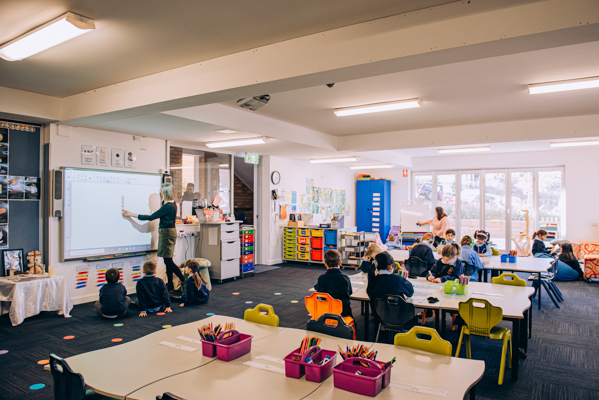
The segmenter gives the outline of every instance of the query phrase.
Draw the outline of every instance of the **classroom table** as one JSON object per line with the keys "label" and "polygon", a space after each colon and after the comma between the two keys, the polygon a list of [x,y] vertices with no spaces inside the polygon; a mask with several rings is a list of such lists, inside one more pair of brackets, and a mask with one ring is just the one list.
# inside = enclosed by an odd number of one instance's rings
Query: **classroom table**
{"label": "classroom table", "polygon": [[[531,307],[530,298],[534,292],[534,288],[492,284],[480,282],[469,282],[469,292],[466,296],[444,294],[443,284],[429,282],[425,278],[409,279],[415,288],[414,296],[407,301],[413,303],[415,307],[427,309],[439,310],[435,319],[435,327],[439,332],[439,317],[441,317],[441,336],[445,338],[445,316],[447,312],[458,312],[458,303],[466,301],[470,298],[478,298],[488,300],[492,305],[502,308],[504,320],[512,321],[512,336],[516,345],[512,346],[513,365],[512,370],[512,380],[518,380],[518,363],[514,361],[519,359],[520,349],[525,353],[528,345],[528,314]],[[349,276],[353,286],[358,289],[352,294],[351,299],[361,301],[365,311],[364,320],[365,337],[368,341],[369,323],[369,307],[370,301],[365,288],[358,288],[358,285],[362,285],[367,274],[361,273]],[[438,298],[439,302],[430,305],[426,299],[429,295]],[[428,293],[428,287],[432,288]]]}
{"label": "classroom table", "polygon": [[[36,315],[43,311],[57,311],[66,318],[70,318],[70,312],[73,307],[68,289],[64,277],[58,276],[18,275],[20,276],[6,277],[0,278],[0,301],[6,304],[10,301],[9,314],[12,326],[20,325],[25,318]],[[0,302],[0,313],[4,314],[4,307]],[[33,280],[19,281],[19,279],[34,278]]]}
{"label": "classroom table", "polygon": [[[222,316],[214,316],[204,320],[160,330],[133,341],[118,345],[66,358],[72,370],[83,375],[86,386],[96,392],[105,396],[121,399],[142,387],[165,377],[178,374],[201,366],[215,360],[213,358],[203,357],[201,351],[189,352],[158,344],[165,341],[190,347],[202,347],[176,338],[182,336],[194,339],[201,339],[196,328],[211,322],[215,324],[227,322],[235,322],[236,329],[244,333],[252,335],[255,342],[262,340],[279,332],[282,328],[256,324],[239,319]],[[161,319],[164,324],[168,324],[168,318],[160,316],[147,316],[153,318]],[[115,331],[115,337],[119,332]]]}
{"label": "classroom table", "polygon": [[[410,255],[410,251],[406,250],[391,250],[387,252],[393,257],[394,261],[399,262],[400,262],[404,261],[408,259]],[[437,251],[433,250],[433,254],[435,258],[437,260],[441,258],[441,256]]]}
{"label": "classroom table", "polygon": [[[284,370],[283,358],[299,345],[303,337],[313,333],[304,330],[284,328],[264,340],[253,340],[251,353],[229,362],[225,362],[217,360],[180,374],[159,380],[128,395],[126,399],[139,400],[152,400],[167,391],[186,399],[209,398],[261,400],[278,399],[338,399],[348,400],[365,398],[362,396],[334,388],[332,375],[322,383],[307,382],[304,377],[299,379],[288,378],[283,374],[252,367],[244,364],[249,361],[267,365]],[[396,386],[403,384],[418,385],[428,389],[443,391],[447,399],[463,399],[464,395],[481,379],[484,372],[484,362],[436,355],[412,349],[396,347],[392,345],[357,342],[319,334],[323,339],[319,347],[336,351],[337,346],[360,344],[371,346],[378,351],[378,360],[387,361],[395,356],[398,360],[392,370],[391,385],[382,391],[378,398],[388,399],[392,398],[421,399],[423,395]],[[343,360],[337,354],[337,364]],[[233,321],[237,324],[238,319],[226,318]],[[194,324],[200,324],[211,319],[207,319]],[[269,359],[258,358],[265,356]]]}

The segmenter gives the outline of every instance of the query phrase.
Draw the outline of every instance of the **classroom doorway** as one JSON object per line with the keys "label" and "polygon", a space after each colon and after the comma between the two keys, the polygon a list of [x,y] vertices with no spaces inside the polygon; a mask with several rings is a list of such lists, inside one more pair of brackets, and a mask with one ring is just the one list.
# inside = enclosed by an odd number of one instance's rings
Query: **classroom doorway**
{"label": "classroom doorway", "polygon": [[234,180],[233,185],[234,191],[233,212],[237,220],[243,221],[242,225],[251,225],[255,226],[255,205],[256,181],[255,177],[256,173],[255,169],[256,165],[252,164],[246,163],[243,157],[234,157],[234,171],[233,176]]}

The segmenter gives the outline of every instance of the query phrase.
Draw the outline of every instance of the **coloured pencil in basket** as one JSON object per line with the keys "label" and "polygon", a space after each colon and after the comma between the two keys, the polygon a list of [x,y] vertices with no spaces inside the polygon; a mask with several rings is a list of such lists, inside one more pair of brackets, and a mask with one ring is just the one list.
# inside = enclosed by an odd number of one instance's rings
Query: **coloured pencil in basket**
{"label": "coloured pencil in basket", "polygon": [[469,284],[470,278],[470,277],[463,275],[459,277],[459,284],[464,286]]}
{"label": "coloured pencil in basket", "polygon": [[307,336],[302,340],[299,352],[299,354],[302,354],[311,347],[313,346],[317,346],[321,343],[322,339],[322,338],[315,336]]}
{"label": "coloured pencil in basket", "polygon": [[200,335],[204,341],[214,342],[218,334],[224,331],[235,329],[235,323],[225,323],[224,327],[220,324],[215,326],[211,323],[206,325],[205,325],[197,329]]}
{"label": "coloured pencil in basket", "polygon": [[354,346],[350,348],[350,347],[346,346],[346,351],[343,351],[339,345],[339,352],[343,360],[354,357],[358,357],[365,358],[375,361],[378,352],[370,349],[363,345]]}

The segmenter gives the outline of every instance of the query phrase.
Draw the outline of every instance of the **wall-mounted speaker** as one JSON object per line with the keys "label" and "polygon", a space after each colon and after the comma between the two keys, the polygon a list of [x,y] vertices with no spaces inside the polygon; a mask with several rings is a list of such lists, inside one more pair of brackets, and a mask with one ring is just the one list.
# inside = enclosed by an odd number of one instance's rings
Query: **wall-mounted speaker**
{"label": "wall-mounted speaker", "polygon": [[59,218],[63,216],[63,170],[54,170],[52,175],[53,179],[53,193],[52,197],[53,209],[53,216]]}

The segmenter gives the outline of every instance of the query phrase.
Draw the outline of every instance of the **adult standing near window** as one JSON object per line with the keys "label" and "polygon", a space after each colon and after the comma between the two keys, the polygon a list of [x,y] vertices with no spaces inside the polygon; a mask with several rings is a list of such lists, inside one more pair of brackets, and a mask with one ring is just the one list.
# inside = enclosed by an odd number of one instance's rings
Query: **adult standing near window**
{"label": "adult standing near window", "polygon": [[161,188],[161,198],[164,202],[161,208],[152,214],[148,215],[137,214],[124,210],[123,216],[129,218],[136,218],[142,221],[151,221],[159,218],[159,235],[157,256],[163,258],[166,267],[167,275],[167,287],[169,291],[174,290],[173,280],[173,273],[177,276],[183,285],[185,281],[182,273],[178,266],[173,262],[173,258],[177,235],[175,223],[177,212],[177,207],[174,201],[173,189],[171,184],[163,184]]}
{"label": "adult standing near window", "polygon": [[433,228],[434,241],[433,246],[436,248],[438,244],[442,242],[445,238],[445,233],[448,228],[449,230],[449,219],[447,215],[442,207],[436,207],[435,210],[436,214],[434,218],[430,220],[426,221],[419,221],[418,224],[421,225],[427,225],[431,224]]}

